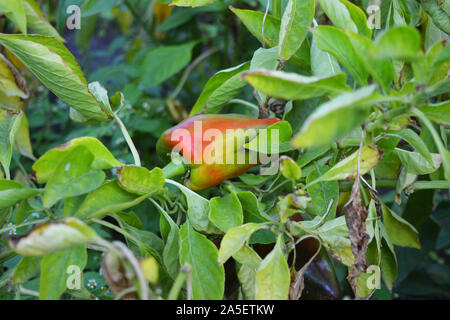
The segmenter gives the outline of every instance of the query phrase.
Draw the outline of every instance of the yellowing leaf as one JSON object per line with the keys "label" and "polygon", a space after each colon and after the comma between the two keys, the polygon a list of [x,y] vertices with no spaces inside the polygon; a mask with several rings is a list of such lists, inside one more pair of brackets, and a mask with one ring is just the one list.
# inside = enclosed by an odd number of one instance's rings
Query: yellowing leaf
{"label": "yellowing leaf", "polygon": [[282,235],[280,236],[273,250],[264,258],[259,267],[256,274],[256,292],[255,299],[260,300],[287,300],[289,294],[290,280],[290,272],[283,250],[284,244]]}
{"label": "yellowing leaf", "polygon": [[289,0],[282,18],[281,22],[279,40],[279,58],[282,60],[289,60],[291,56],[295,54],[305,39],[308,32],[308,28],[311,24],[314,17],[315,5],[315,0]]}
{"label": "yellowing leaf", "polygon": [[183,6],[196,7],[205,6],[210,4],[216,0],[173,0],[171,4],[174,5],[179,6]]}
{"label": "yellowing leaf", "polygon": [[[348,157],[342,160],[335,165],[324,174],[315,180],[308,184],[311,185],[320,181],[345,180],[350,180],[355,178],[357,174],[358,163],[359,155],[359,149],[352,154]],[[361,150],[360,166],[360,170],[359,174],[362,176],[373,168],[381,159],[383,154],[381,150],[376,147],[368,146],[364,146]]]}
{"label": "yellowing leaf", "polygon": [[168,4],[156,2],[155,1],[153,6],[154,12],[154,14],[156,18],[156,22],[158,26],[168,18],[170,17],[172,10],[173,7],[168,5]]}
{"label": "yellowing leaf", "polygon": [[22,236],[10,238],[9,242],[10,246],[18,253],[25,256],[38,256],[45,255],[50,253],[67,249],[83,244],[97,242],[99,238],[95,231],[83,222],[74,218],[67,218],[69,219],[60,220],[53,222],[46,223],[36,227],[26,234]]}
{"label": "yellowing leaf", "polygon": [[158,264],[155,258],[151,257],[145,259],[140,262],[141,268],[145,277],[149,282],[154,284],[157,283],[158,279],[158,273],[159,269]]}

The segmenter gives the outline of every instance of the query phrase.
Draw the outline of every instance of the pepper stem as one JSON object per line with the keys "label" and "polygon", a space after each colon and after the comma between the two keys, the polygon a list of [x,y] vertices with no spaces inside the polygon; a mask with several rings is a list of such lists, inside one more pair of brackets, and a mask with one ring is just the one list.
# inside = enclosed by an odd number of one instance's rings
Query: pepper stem
{"label": "pepper stem", "polygon": [[182,175],[186,172],[187,169],[185,164],[181,162],[179,163],[175,163],[171,161],[171,162],[168,163],[162,170],[164,174],[164,177],[168,179],[174,177]]}

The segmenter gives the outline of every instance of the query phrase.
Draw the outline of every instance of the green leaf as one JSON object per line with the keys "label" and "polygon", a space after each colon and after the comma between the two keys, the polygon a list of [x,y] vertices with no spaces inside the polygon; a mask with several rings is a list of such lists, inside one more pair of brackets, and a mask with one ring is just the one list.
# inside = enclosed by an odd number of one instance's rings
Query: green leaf
{"label": "green leaf", "polygon": [[342,1],[337,0],[319,0],[320,5],[321,7],[333,24],[333,25],[342,29],[348,29],[358,34],[358,30],[356,25],[352,19],[349,11]]}
{"label": "green leaf", "polygon": [[158,263],[162,264],[163,262],[162,256],[164,244],[161,238],[155,234],[151,232],[139,229],[131,226],[122,220],[120,220],[120,227],[133,237],[127,237],[127,242],[129,246],[133,245],[137,246],[142,256],[145,257],[152,256],[157,259]]}
{"label": "green leaf", "polygon": [[0,3],[0,11],[4,13],[10,20],[14,22],[14,23],[22,33],[27,34],[27,19],[23,1],[21,0],[2,0]]}
{"label": "green leaf", "polygon": [[300,168],[295,161],[291,158],[286,156],[282,156],[280,159],[280,171],[285,178],[289,179],[294,181],[300,179],[302,174]]}
{"label": "green leaf", "polygon": [[260,153],[267,154],[277,154],[288,151],[292,150],[289,143],[292,137],[292,129],[290,124],[286,121],[280,121],[271,125],[264,129],[260,130],[259,134],[249,142],[244,145],[244,148]]}
{"label": "green leaf", "polygon": [[358,57],[366,69],[373,77],[377,81],[381,84],[385,91],[385,92],[389,92],[389,89],[394,77],[392,61],[388,59],[384,60],[376,60],[371,57],[370,53],[373,45],[370,39],[354,33],[347,30],[346,34],[352,45]]}
{"label": "green leaf", "polygon": [[[315,180],[308,184],[311,185],[320,181],[347,180],[351,180],[355,178],[357,174],[359,154],[360,153],[359,149],[352,154],[346,158],[342,160],[335,165],[325,173]],[[378,147],[369,146],[365,146],[361,149],[360,165],[360,169],[359,174],[361,176],[368,172],[381,160],[383,153]]]}
{"label": "green leaf", "polygon": [[304,100],[328,94],[333,96],[349,90],[346,84],[346,78],[345,73],[341,73],[334,75],[322,77],[309,77],[303,76],[293,73],[288,73],[280,71],[274,71],[261,69],[244,73],[244,78],[254,87],[265,94],[277,98],[287,100]]}
{"label": "green leaf", "polygon": [[107,215],[112,214],[127,209],[136,205],[148,198],[148,195],[139,196],[128,192],[121,188],[117,180],[113,180],[108,182],[107,182],[97,189],[88,194],[74,215],[76,217],[82,219],[98,218],[100,219]]}
{"label": "green leaf", "polygon": [[94,159],[93,154],[86,148],[82,146],[78,146],[65,155],[61,160],[52,175],[49,179],[46,186],[43,197],[43,204],[45,208],[50,208],[58,201],[65,198],[78,196],[92,191],[98,188],[103,182],[105,178],[105,173],[100,170],[92,170],[91,165]]}
{"label": "green leaf", "polygon": [[[443,31],[448,34],[450,33],[450,21],[449,16],[448,1],[428,0],[420,0],[424,10],[429,14],[433,21],[435,25]],[[445,7],[445,6],[447,6],[447,11]]]}
{"label": "green leaf", "polygon": [[290,271],[284,253],[284,246],[283,237],[280,236],[274,248],[264,259],[260,264],[256,274],[256,292],[255,299],[260,300],[286,300],[288,299],[290,284]]}
{"label": "green leaf", "polygon": [[289,0],[283,15],[281,22],[279,38],[279,58],[285,61],[289,60],[299,49],[305,39],[308,32],[308,28],[311,24],[314,17],[315,5],[315,0]]}
{"label": "green leaf", "polygon": [[15,138],[15,145],[18,150],[22,155],[27,157],[33,160],[36,160],[33,154],[33,152],[30,137],[29,127],[28,120],[25,113],[23,113],[19,128],[17,130]]}
{"label": "green leaf", "polygon": [[390,239],[393,244],[401,246],[405,246],[414,248],[419,249],[421,248],[417,230],[408,222],[399,216],[383,203],[382,204],[383,224],[385,227]]}
{"label": "green leaf", "polygon": [[25,199],[30,198],[42,192],[41,190],[37,189],[24,187],[20,184],[14,181],[8,180],[0,180],[0,209],[7,208],[16,204]]}
{"label": "green leaf", "polygon": [[269,175],[258,175],[249,173],[245,173],[241,175],[240,174],[239,178],[242,182],[250,186],[259,185],[267,181],[270,177]]}
{"label": "green leaf", "polygon": [[172,3],[173,5],[180,6],[199,7],[208,5],[214,2],[216,0],[173,0]]}
{"label": "green leaf", "polygon": [[233,254],[233,258],[238,262],[243,265],[249,266],[250,267],[256,270],[259,266],[262,261],[261,257],[260,257],[256,251],[249,246],[245,245],[239,250],[235,253]]}
{"label": "green leaf", "polygon": [[166,182],[170,184],[175,185],[184,195],[186,199],[188,207],[187,214],[190,224],[197,230],[203,232],[215,234],[221,234],[222,232],[209,220],[209,216],[210,208],[209,201],[186,187],[174,181],[167,179]]}
{"label": "green leaf", "polygon": [[123,164],[116,160],[106,147],[97,139],[92,137],[80,137],[69,141],[47,152],[34,163],[32,168],[35,172],[38,183],[46,183],[64,156],[78,146],[82,146],[86,148],[94,155],[94,159],[92,163],[91,168],[95,170],[104,170],[123,166]]}
{"label": "green leaf", "polygon": [[114,116],[110,103],[107,90],[98,82],[93,82],[88,84],[88,88],[90,92],[95,98],[101,106],[103,111],[107,114],[108,117],[113,118]]}
{"label": "green leaf", "polygon": [[324,155],[330,150],[330,146],[324,146],[324,147],[308,149],[305,153],[303,153],[297,162],[298,165],[303,168],[307,165],[312,161]]}
{"label": "green leaf", "polygon": [[[278,54],[278,46],[268,49],[260,48],[254,52],[252,59],[250,63],[250,71],[261,69],[271,70],[275,70],[279,67]],[[258,95],[261,101],[265,101],[268,97],[263,93],[258,90]]]}
{"label": "green leaf", "polygon": [[27,99],[29,95],[24,85],[25,81],[21,75],[6,57],[1,54],[0,55],[0,106],[4,107],[8,107],[16,109],[19,109],[23,103],[19,98]]}
{"label": "green leaf", "polygon": [[0,110],[0,161],[6,174],[9,180],[9,169],[11,161],[12,153],[12,149],[15,141],[15,137],[18,130],[20,126],[21,120],[23,116],[23,112],[13,112],[9,110]]}
{"label": "green leaf", "polygon": [[189,42],[181,45],[167,46],[162,46],[154,49],[147,53],[144,59],[142,69],[140,81],[142,86],[151,87],[158,85],[177,73],[185,67],[190,62],[193,48],[196,44],[196,42]]}
{"label": "green leaf", "polygon": [[244,217],[244,222],[262,222],[266,220],[261,214],[260,209],[259,211],[260,203],[253,192],[247,191],[243,191],[236,193],[241,203],[243,209]]}
{"label": "green leaf", "polygon": [[450,125],[450,101],[445,101],[443,102],[434,104],[424,105],[419,106],[418,109],[424,113],[429,119],[440,124],[449,125]]}
{"label": "green leaf", "polygon": [[416,60],[419,56],[419,52],[421,41],[420,34],[414,27],[408,26],[397,26],[389,30],[377,38],[371,50],[372,57],[377,60],[389,59],[393,59],[407,61]]}
{"label": "green leaf", "polygon": [[343,29],[348,29],[353,32],[358,33],[365,36],[370,38],[372,34],[371,30],[368,25],[366,16],[363,10],[362,10],[357,6],[350,2],[345,0],[319,0],[319,2],[326,14],[336,27]]}
{"label": "green leaf", "polygon": [[412,152],[397,148],[395,150],[396,155],[398,156],[406,170],[408,174],[414,174],[419,175],[428,174],[434,172],[439,168],[442,161],[442,157],[438,154],[431,154],[432,160],[432,166],[419,152]]}
{"label": "green leaf", "polygon": [[368,74],[364,66],[352,44],[344,31],[331,26],[318,26],[313,32],[318,48],[331,54],[346,68],[358,84],[363,86],[367,85]]}
{"label": "green leaf", "polygon": [[219,264],[223,264],[234,254],[241,249],[250,238],[253,233],[264,225],[260,223],[248,223],[228,230],[222,239],[220,246],[219,252],[218,259]]}
{"label": "green leaf", "polygon": [[237,252],[233,256],[234,259],[241,264],[238,273],[238,278],[241,284],[242,290],[246,299],[255,299],[255,294],[256,272],[262,260],[258,254],[249,246],[244,246]]}
{"label": "green leaf", "polygon": [[327,52],[323,51],[318,48],[317,43],[314,36],[312,37],[311,52],[311,70],[313,76],[322,77],[335,75],[341,73],[341,69],[336,59],[331,55]]}
{"label": "green leaf", "polygon": [[422,157],[426,159],[431,166],[435,165],[434,164],[432,156],[426,145],[423,141],[413,130],[406,128],[399,131],[388,132],[387,135],[395,137],[398,137],[404,140],[414,147],[414,148]]}
{"label": "green leaf", "polygon": [[426,86],[431,86],[447,78],[447,73],[450,66],[450,47],[448,47],[445,40],[436,43],[430,48],[427,51],[425,56],[421,56],[421,58],[414,61],[411,65],[414,73],[414,78],[415,82],[420,83]]}
{"label": "green leaf", "polygon": [[264,48],[260,48],[254,52],[252,59],[250,63],[250,70],[265,69],[272,70],[276,70],[279,64],[278,57],[278,47],[274,47],[268,49]]}
{"label": "green leaf", "polygon": [[24,63],[31,72],[50,90],[57,96],[75,110],[81,114],[86,120],[99,121],[106,121],[112,118],[101,106],[88,89],[88,86],[84,76],[76,60],[67,48],[54,38],[37,35],[28,35],[0,34],[0,43],[7,48]]}
{"label": "green leaf", "polygon": [[208,113],[211,112],[218,111],[220,107],[225,104],[240,92],[242,88],[246,85],[245,81],[240,80],[241,74],[249,68],[249,63],[244,63],[240,65],[232,68],[219,71],[212,77],[207,82],[201,94],[194,105],[190,113],[191,116],[199,113],[203,111]]}
{"label": "green leaf", "polygon": [[181,227],[180,234],[180,265],[190,264],[192,268],[192,298],[195,300],[218,300],[223,298],[224,292],[225,275],[224,268],[217,263],[218,252],[216,246],[203,235],[195,231],[188,221]]}
{"label": "green leaf", "polygon": [[[230,7],[231,11],[239,18],[253,36],[255,36],[262,44],[262,27],[265,13],[256,11],[238,9]],[[281,23],[281,20],[269,14],[266,17],[264,25],[264,37],[266,45],[271,48],[277,46],[279,41],[279,35]],[[291,57],[290,61],[294,63],[297,66],[305,70],[308,70],[310,62],[309,51],[309,42],[304,40],[299,50]]]}
{"label": "green leaf", "polygon": [[223,197],[215,197],[210,199],[210,206],[209,219],[220,229],[225,232],[235,227],[242,225],[243,221],[243,210],[240,202],[237,196],[234,192],[230,192],[230,193]]}
{"label": "green leaf", "polygon": [[66,291],[68,278],[71,274],[68,271],[70,266],[77,266],[81,272],[87,264],[87,252],[85,246],[79,246],[68,250],[47,255],[42,259],[41,266],[40,289],[40,294],[39,298],[42,300],[57,300]]}
{"label": "green leaf", "polygon": [[35,1],[36,0],[23,0],[23,4],[25,11],[27,23],[27,27],[32,29],[39,34],[46,36],[57,38],[56,39],[61,42],[66,42],[53,27],[45,18]]}
{"label": "green leaf", "polygon": [[323,245],[331,255],[340,261],[347,266],[352,266],[354,262],[354,257],[351,249],[351,245],[350,240],[348,234],[348,229],[344,215],[334,219],[326,222],[313,233],[320,237]]}
{"label": "green leaf", "polygon": [[[177,225],[167,213],[161,207],[157,206],[161,214],[161,220],[160,225],[164,222],[167,223],[170,229],[165,237],[163,231],[161,232],[165,241],[163,252],[163,261],[169,275],[175,280],[179,272],[180,265],[179,258],[179,250],[180,242],[179,229]],[[161,230],[163,229],[160,227]]]}
{"label": "green leaf", "polygon": [[308,175],[306,180],[308,193],[311,198],[312,203],[316,213],[320,216],[323,216],[326,212],[332,200],[333,202],[326,219],[331,220],[335,218],[336,210],[338,202],[339,196],[339,187],[338,182],[334,181],[321,181],[312,185],[311,182],[317,179],[328,171],[328,167],[321,165],[316,162],[313,165],[313,169]]}
{"label": "green leaf", "polygon": [[40,273],[40,266],[42,257],[37,257],[29,256],[27,257],[23,257],[17,266],[14,272],[13,281],[14,284],[18,284],[23,283]]}
{"label": "green leaf", "polygon": [[[237,8],[230,7],[230,9],[242,22],[253,36],[255,36],[262,44],[262,24],[264,16],[264,13],[257,11],[237,9]],[[264,36],[266,44],[270,47],[274,47],[278,45],[279,32],[281,23],[280,19],[268,14],[265,21],[264,26]]]}
{"label": "green leaf", "polygon": [[369,98],[374,91],[375,87],[371,86],[362,88],[350,93],[344,93],[319,106],[307,119],[303,125],[299,133],[295,135],[292,141],[292,145],[297,148],[317,147],[327,145],[336,140],[342,137],[361,124],[365,120],[368,113],[367,103],[371,101]]}
{"label": "green leaf", "polygon": [[118,5],[123,1],[120,0],[87,0],[82,3],[81,11],[83,17],[88,17],[94,15],[101,14],[102,12],[106,12],[114,7]]}
{"label": "green leaf", "polygon": [[382,277],[384,282],[390,291],[392,290],[394,282],[398,275],[398,269],[397,260],[393,246],[387,242],[384,236],[382,240],[381,253],[381,261],[380,266],[381,264]]}
{"label": "green leaf", "polygon": [[78,246],[82,244],[91,243],[95,243],[99,241],[99,237],[93,229],[80,220],[73,218],[69,218],[60,220],[43,224],[36,227],[29,232],[27,234],[9,239],[9,243],[12,249],[23,256],[40,256]]}
{"label": "green leaf", "polygon": [[146,168],[134,166],[124,166],[118,170],[117,176],[120,186],[124,188],[126,191],[140,195],[148,194],[152,194],[156,192],[161,191],[164,187],[165,182],[164,175],[161,169],[157,167],[150,171]]}

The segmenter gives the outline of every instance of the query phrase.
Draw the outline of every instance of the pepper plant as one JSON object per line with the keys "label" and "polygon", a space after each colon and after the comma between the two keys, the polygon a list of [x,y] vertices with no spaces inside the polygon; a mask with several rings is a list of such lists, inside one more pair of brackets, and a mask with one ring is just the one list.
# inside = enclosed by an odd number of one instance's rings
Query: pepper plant
{"label": "pepper plant", "polygon": [[[450,119],[449,88],[449,10],[448,1],[382,0],[299,0],[221,1],[217,0],[71,1],[0,0],[0,297],[6,299],[297,299],[389,299],[399,297],[448,297],[449,219],[450,157],[448,143]],[[192,138],[173,140],[173,133],[180,129],[195,134],[195,120],[218,133],[215,141],[201,136],[202,147]],[[244,159],[244,163],[205,162],[204,151],[218,145],[218,137],[226,142],[215,154]],[[91,48],[90,43],[100,31],[118,38],[105,49]],[[242,131],[230,140],[225,134],[228,129],[253,129],[252,134]],[[70,20],[80,18],[81,30],[67,30]],[[79,6],[81,17],[67,15],[68,6]],[[201,161],[186,165],[186,160],[195,158],[195,149],[202,153]],[[232,150],[225,147],[235,138],[239,141]]]}

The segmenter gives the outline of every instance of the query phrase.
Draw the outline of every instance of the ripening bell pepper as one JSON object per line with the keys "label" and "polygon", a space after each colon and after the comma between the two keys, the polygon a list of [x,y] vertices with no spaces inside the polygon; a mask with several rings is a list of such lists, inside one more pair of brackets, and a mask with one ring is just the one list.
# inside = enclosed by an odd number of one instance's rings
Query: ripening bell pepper
{"label": "ripening bell pepper", "polygon": [[[186,183],[191,190],[201,190],[215,185],[225,180],[241,174],[258,164],[250,156],[250,152],[242,146],[256,135],[258,129],[263,129],[281,120],[278,119],[256,119],[248,116],[237,114],[218,115],[214,114],[205,114],[191,117],[164,132],[157,142],[157,153],[166,160],[174,149],[180,153],[185,162],[184,166],[190,168],[190,176]],[[182,174],[186,171],[178,164],[171,162],[162,170],[167,178]],[[246,159],[240,162],[239,159]]]}

